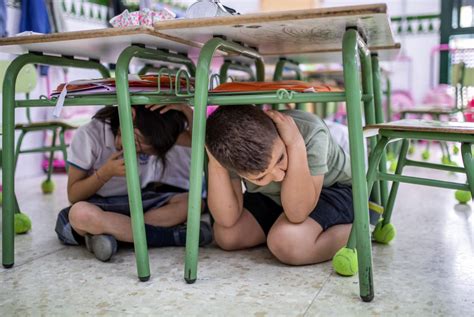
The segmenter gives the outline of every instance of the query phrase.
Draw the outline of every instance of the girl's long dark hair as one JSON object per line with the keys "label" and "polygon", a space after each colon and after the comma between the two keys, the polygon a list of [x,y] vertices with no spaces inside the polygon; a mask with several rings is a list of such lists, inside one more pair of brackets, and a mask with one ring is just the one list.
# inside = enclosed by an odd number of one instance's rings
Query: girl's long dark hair
{"label": "girl's long dark hair", "polygon": [[[142,106],[132,106],[136,112],[134,123],[134,127],[138,129],[145,139],[145,142],[153,147],[155,154],[163,164],[163,170],[166,166],[166,154],[176,142],[179,135],[186,129],[187,121],[186,117],[182,112],[174,110],[170,110],[163,114],[158,110],[152,111]],[[98,111],[93,118],[101,121],[110,125],[114,136],[117,136],[120,125],[119,120],[118,107],[106,107]]]}

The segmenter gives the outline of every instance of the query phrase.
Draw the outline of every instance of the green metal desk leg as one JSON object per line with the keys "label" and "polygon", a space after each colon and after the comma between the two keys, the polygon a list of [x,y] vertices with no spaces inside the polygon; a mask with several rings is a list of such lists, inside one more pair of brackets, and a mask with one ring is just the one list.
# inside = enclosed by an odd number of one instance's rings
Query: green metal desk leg
{"label": "green metal desk leg", "polygon": [[[382,101],[381,77],[378,56],[375,52],[372,57],[373,84],[375,115],[375,119],[376,123],[384,123],[384,118]],[[379,181],[381,201],[381,205],[385,206],[388,198],[388,181]],[[387,165],[386,150],[381,154],[381,158],[379,164],[379,170],[383,173],[387,173]]]}
{"label": "green metal desk leg", "polygon": [[150,277],[150,273],[148,252],[145,231],[143,211],[137,159],[132,118],[128,79],[128,72],[130,61],[138,51],[137,47],[132,46],[124,50],[120,55],[117,62],[116,71],[117,98],[118,102],[120,127],[122,135],[126,172],[126,176],[129,199],[134,244],[138,275],[140,281],[147,281]]}
{"label": "green metal desk leg", "polygon": [[359,78],[359,72],[358,61],[360,48],[365,48],[359,39],[357,31],[353,29],[349,29],[344,33],[343,44],[343,63],[348,119],[352,176],[353,180],[353,199],[355,218],[353,226],[356,233],[356,242],[358,254],[359,275],[360,295],[363,301],[370,302],[374,296],[372,269],[371,240],[369,229],[368,202],[367,184],[366,180],[364,158],[365,155],[364,150],[361,117],[362,119],[361,106],[361,84]]}
{"label": "green metal desk leg", "polygon": [[19,57],[11,63],[6,72],[3,87],[3,109],[2,116],[3,123],[2,142],[3,158],[2,156],[3,180],[3,198],[2,221],[2,263],[5,268],[11,268],[14,263],[14,214],[15,210],[14,185],[14,167],[15,163],[14,152],[14,135],[15,115],[14,111],[15,97],[15,85],[18,74],[21,69],[26,63],[22,63]]}
{"label": "green metal desk leg", "polygon": [[109,76],[108,70],[102,65],[94,61],[76,60],[60,57],[41,55],[29,53],[19,56],[10,64],[5,73],[5,77],[3,85],[3,113],[3,134],[2,139],[3,161],[3,199],[2,222],[2,263],[5,268],[11,268],[14,263],[14,214],[15,210],[14,181],[15,157],[14,151],[15,107],[15,86],[18,75],[23,66],[33,63],[93,69],[97,70],[105,77]]}
{"label": "green metal desk leg", "polygon": [[201,206],[202,181],[203,175],[206,122],[206,110],[208,98],[209,72],[212,59],[214,54],[218,48],[224,47],[228,50],[239,52],[246,56],[256,60],[257,74],[257,80],[261,81],[264,77],[264,64],[260,57],[254,50],[242,47],[236,43],[226,41],[219,38],[213,38],[206,43],[201,50],[197,66],[196,77],[196,84],[194,102],[194,107],[193,130],[190,181],[190,187],[188,204],[187,230],[185,260],[185,268],[184,277],[187,283],[194,283],[197,277],[197,267],[199,240],[199,230]]}
{"label": "green metal desk leg", "polygon": [[[360,57],[361,61],[362,81],[362,87],[363,93],[374,97],[374,89],[372,68],[372,64],[371,59],[363,55]],[[374,98],[370,98],[369,100],[364,101],[364,109],[365,121],[367,125],[375,124],[376,120],[374,101]],[[378,181],[373,185],[372,191],[368,191],[369,195],[379,204],[382,203],[380,195],[380,185]],[[377,136],[369,137],[370,152],[374,150],[377,142]]]}
{"label": "green metal desk leg", "polygon": [[[275,67],[274,75],[273,77],[273,81],[278,81],[282,80],[283,72],[285,67],[291,70],[295,73],[296,80],[303,80],[303,74],[297,62],[284,58],[280,58]],[[296,109],[306,111],[306,105],[303,103],[297,103],[296,105]],[[273,109],[278,110],[278,109],[282,109],[281,105],[277,104],[279,105],[273,105]]]}
{"label": "green metal desk leg", "polygon": [[[367,186],[368,192],[370,192],[376,179],[377,173],[377,166],[379,163],[381,157],[381,153],[384,151],[387,144],[389,140],[385,137],[382,137],[370,154],[369,159],[369,166],[367,174]],[[350,235],[349,240],[346,246],[347,248],[352,249],[356,248],[356,233],[353,225]]]}
{"label": "green metal desk leg", "polygon": [[210,63],[214,52],[217,48],[217,44],[212,46],[206,44],[201,51],[197,66],[196,77],[196,84],[194,104],[193,128],[190,181],[190,187],[188,203],[187,232],[185,258],[185,268],[184,277],[187,283],[194,283],[197,277],[197,265],[198,251],[200,214],[201,206],[202,180],[204,161],[204,151],[206,124],[206,113],[208,92]]}

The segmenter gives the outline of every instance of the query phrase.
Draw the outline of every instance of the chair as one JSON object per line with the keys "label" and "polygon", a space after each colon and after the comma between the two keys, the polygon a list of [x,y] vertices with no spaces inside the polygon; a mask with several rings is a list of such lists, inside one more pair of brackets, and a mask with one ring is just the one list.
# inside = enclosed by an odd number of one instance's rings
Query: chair
{"label": "chair", "polygon": [[[54,191],[54,184],[51,179],[51,175],[53,170],[53,163],[54,153],[57,151],[62,151],[65,161],[67,157],[66,151],[67,147],[64,138],[64,133],[69,130],[77,127],[62,121],[53,120],[53,121],[32,122],[30,108],[26,108],[26,114],[27,122],[23,123],[19,123],[15,125],[15,129],[20,131],[15,150],[15,168],[20,154],[25,153],[38,153],[49,152],[50,154],[46,181],[41,184],[42,191],[46,194]],[[29,94],[36,87],[37,81],[37,72],[33,65],[27,65],[20,71],[16,87],[16,93],[25,93],[28,100]],[[51,146],[43,146],[27,149],[22,149],[22,143],[26,134],[30,132],[39,132],[42,131],[51,131],[53,136]],[[3,84],[4,75],[7,68],[10,63],[9,61],[0,61],[0,84]],[[56,144],[58,135],[59,137],[59,145]]]}
{"label": "chair", "polygon": [[[463,115],[462,119],[464,122],[467,102],[465,97],[467,88],[474,85],[474,69],[466,67],[466,66],[463,62],[452,65],[451,72],[451,80],[452,84],[455,89],[455,101],[453,105],[424,105],[402,110],[400,113],[402,119],[406,119],[407,115],[428,116],[435,120],[440,120],[444,117],[451,117],[462,114]],[[442,162],[446,164],[453,164],[451,158],[449,148],[445,141],[441,141],[440,144],[443,155],[442,158]],[[429,148],[430,142],[428,142],[425,150],[422,154],[422,158],[426,160],[430,157]],[[454,147],[453,151],[456,155],[460,148]],[[413,152],[413,148],[410,148],[409,153]]]}
{"label": "chair", "polygon": [[[368,134],[380,136],[376,146],[369,158],[369,169],[367,173],[368,190],[370,191],[375,181],[380,180],[393,182],[383,215],[373,232],[373,239],[378,242],[387,244],[395,237],[395,229],[390,221],[395,200],[400,182],[466,191],[472,195],[474,191],[474,163],[471,148],[474,141],[474,124],[466,122],[448,122],[414,119],[403,119],[403,120],[367,126],[365,129]],[[407,159],[409,140],[424,140],[461,143],[461,152],[464,166],[460,167],[449,164],[437,164]],[[412,166],[467,174],[467,183],[457,183],[448,181],[407,176],[402,175],[404,166]],[[379,170],[379,162],[388,143],[401,140],[402,144],[398,159],[398,163],[394,175]]]}

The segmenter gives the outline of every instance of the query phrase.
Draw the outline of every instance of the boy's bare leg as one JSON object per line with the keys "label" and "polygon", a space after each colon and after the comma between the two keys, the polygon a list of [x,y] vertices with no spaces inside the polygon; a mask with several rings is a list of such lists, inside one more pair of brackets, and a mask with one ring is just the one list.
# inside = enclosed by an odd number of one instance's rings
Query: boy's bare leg
{"label": "boy's bare leg", "polygon": [[225,227],[218,224],[219,223],[214,223],[214,237],[216,242],[219,247],[225,250],[238,250],[253,247],[265,243],[265,235],[262,229],[254,217],[248,210],[244,209],[244,210],[241,216],[234,226],[230,227]]}
{"label": "boy's bare leg", "polygon": [[346,245],[350,234],[352,224],[336,225],[323,232],[322,228],[317,222],[310,218],[306,219],[303,223],[297,224],[289,222],[283,213],[275,223],[269,233],[267,243],[270,250],[281,262],[291,265],[304,265],[322,262],[330,260],[338,250]]}

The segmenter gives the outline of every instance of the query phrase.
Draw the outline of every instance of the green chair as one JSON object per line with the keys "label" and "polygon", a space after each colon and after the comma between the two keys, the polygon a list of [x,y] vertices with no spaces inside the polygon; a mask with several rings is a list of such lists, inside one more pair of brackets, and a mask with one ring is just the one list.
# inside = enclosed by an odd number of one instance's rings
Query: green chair
{"label": "green chair", "polygon": [[[64,138],[64,133],[68,130],[77,128],[73,125],[59,120],[50,121],[32,122],[30,108],[26,108],[26,114],[27,122],[23,123],[16,123],[15,130],[20,131],[15,150],[15,168],[20,154],[25,153],[39,153],[50,152],[47,175],[47,179],[41,185],[43,193],[51,193],[54,189],[54,184],[51,179],[51,175],[53,170],[53,164],[54,153],[57,151],[62,151],[65,161],[67,157],[67,145]],[[37,73],[34,65],[27,65],[20,71],[16,87],[16,93],[25,93],[28,100],[29,94],[35,89],[37,82]],[[43,131],[52,131],[52,143],[48,146],[42,146],[26,149],[22,149],[22,143],[26,134],[30,132],[40,132]],[[8,61],[0,61],[0,84],[3,85],[4,74],[10,62]],[[59,144],[57,144],[57,138],[59,135]]]}
{"label": "green chair", "polygon": [[[465,98],[467,88],[474,86],[474,68],[468,68],[462,61],[461,63],[451,65],[451,80],[452,84],[455,89],[455,101],[453,105],[431,105],[419,106],[408,109],[405,109],[400,112],[401,118],[404,119],[410,114],[420,116],[429,116],[434,120],[441,120],[446,117],[451,118],[455,116],[462,117],[457,119],[464,121],[464,117],[461,116],[465,114],[467,104],[467,100]],[[448,164],[452,164],[451,155],[447,143],[441,140],[440,144],[442,153],[442,162]],[[426,160],[430,157],[429,148],[431,142],[428,142],[426,148],[422,154],[422,159]],[[453,150],[456,155],[459,150],[459,148],[455,146]]]}
{"label": "green chair", "polygon": [[[413,119],[406,119],[398,121],[367,126],[366,130],[380,137],[374,150],[369,157],[369,169],[367,173],[368,188],[369,192],[375,181],[381,180],[393,182],[383,215],[373,232],[373,240],[382,243],[388,243],[395,237],[395,229],[390,222],[393,208],[398,189],[400,183],[407,183],[466,191],[472,195],[474,191],[474,163],[471,149],[474,142],[474,123],[462,122],[447,122]],[[450,164],[436,164],[408,159],[407,156],[410,140],[426,140],[444,142],[454,142],[461,143],[461,152],[464,166],[454,166]],[[411,166],[460,173],[464,173],[467,178],[467,183],[459,183],[448,181],[415,177],[402,175],[404,166]],[[386,146],[391,142],[402,140],[402,144],[398,159],[398,163],[394,174],[387,173],[379,170],[379,163]]]}

